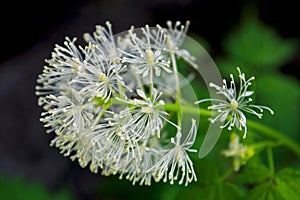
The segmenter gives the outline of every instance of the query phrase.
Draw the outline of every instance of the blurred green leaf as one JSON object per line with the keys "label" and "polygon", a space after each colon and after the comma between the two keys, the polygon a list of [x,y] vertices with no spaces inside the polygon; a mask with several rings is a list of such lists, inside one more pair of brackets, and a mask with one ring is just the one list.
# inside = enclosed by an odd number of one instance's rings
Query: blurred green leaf
{"label": "blurred green leaf", "polygon": [[177,195],[176,199],[196,199],[217,200],[230,200],[241,199],[242,195],[242,191],[235,185],[231,183],[226,182],[219,177],[218,168],[216,164],[209,160],[203,159],[205,160],[199,160],[199,162],[195,162],[195,169],[198,176],[198,181],[192,184],[186,188],[183,188]]}
{"label": "blurred green leaf", "polygon": [[273,109],[276,113],[273,116],[268,113],[264,113],[263,123],[267,124],[271,127],[278,130],[287,135],[296,139],[299,133],[299,126],[300,116],[299,114],[300,106],[299,102],[300,98],[300,89],[299,84],[296,80],[290,79],[286,77],[278,75],[268,75],[264,76],[259,76],[256,81],[256,100],[257,104],[266,105]]}
{"label": "blurred green leaf", "polygon": [[238,183],[245,184],[255,184],[260,183],[271,177],[272,174],[270,170],[265,166],[261,164],[249,164],[245,166],[242,171],[239,172],[235,179]]}
{"label": "blurred green leaf", "polygon": [[252,199],[259,200],[283,200],[283,199],[280,195],[276,190],[276,189],[271,181],[269,181],[259,185],[249,192],[249,193],[246,197],[247,200],[254,200]]}
{"label": "blurred green leaf", "polygon": [[276,182],[278,187],[278,191],[284,199],[300,199],[300,192],[299,188],[300,184],[300,172],[292,169],[286,168],[288,169],[281,170],[278,174],[276,178]]}
{"label": "blurred green leaf", "polygon": [[217,194],[218,196],[214,199],[233,200],[241,199],[243,196],[243,194],[240,188],[239,188],[235,185],[231,183],[227,182],[225,182],[219,186],[219,191]]}
{"label": "blurred green leaf", "polygon": [[215,184],[206,186],[196,186],[194,185],[191,187],[181,191],[178,195],[176,199],[197,199],[216,200],[234,200],[241,199],[242,197],[242,193],[240,189],[235,185],[230,183],[224,182],[220,182]]}
{"label": "blurred green leaf", "polygon": [[151,184],[151,186],[140,186],[138,181],[134,186],[131,181],[125,180],[121,180],[117,177],[108,177],[104,184],[100,186],[98,192],[97,190],[98,196],[102,199],[122,199],[141,200],[139,199],[148,200],[156,199],[159,200],[173,200],[182,189],[186,189],[186,187],[178,185],[176,182],[173,186],[168,183],[164,183],[162,182],[156,183],[154,180]]}
{"label": "blurred green leaf", "polygon": [[277,173],[277,175],[273,178],[261,184],[256,187],[247,195],[247,199],[251,200],[254,199],[263,200],[268,199],[273,200],[289,199],[293,200],[300,199],[299,184],[300,186],[300,172],[290,169],[284,169]]}
{"label": "blurred green leaf", "polygon": [[6,200],[28,200],[26,199],[35,200],[69,200],[74,199],[70,194],[68,191],[64,190],[58,192],[52,193],[46,189],[43,185],[40,184],[27,181],[25,179],[13,177],[14,178],[0,177],[0,199]]}
{"label": "blurred green leaf", "polygon": [[295,40],[281,38],[275,30],[267,26],[260,21],[257,17],[252,16],[248,16],[242,20],[240,26],[234,30],[225,38],[224,43],[224,51],[231,57],[235,60],[241,61],[244,63],[235,63],[238,64],[244,64],[248,66],[255,67],[259,68],[259,71],[268,71],[273,68],[273,69],[280,66],[288,61],[293,56],[297,49],[297,44]]}
{"label": "blurred green leaf", "polygon": [[196,160],[198,161],[194,163],[195,171],[198,177],[197,185],[206,186],[212,185],[217,183],[219,180],[219,176],[218,169],[215,163],[205,159],[201,159],[203,160]]}

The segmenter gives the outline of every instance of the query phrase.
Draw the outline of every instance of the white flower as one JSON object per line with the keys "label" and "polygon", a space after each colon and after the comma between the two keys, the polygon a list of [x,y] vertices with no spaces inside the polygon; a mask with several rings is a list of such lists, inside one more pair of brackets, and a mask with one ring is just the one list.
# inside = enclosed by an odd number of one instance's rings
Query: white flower
{"label": "white flower", "polygon": [[90,125],[93,118],[93,114],[91,114],[89,110],[92,104],[88,103],[74,90],[71,96],[62,95],[60,96],[49,95],[40,98],[40,104],[44,106],[47,111],[42,113],[43,118],[40,120],[45,123],[45,127],[53,128],[49,130],[55,129],[55,131],[58,135],[65,134],[67,130],[79,129],[86,127]]}
{"label": "white flower", "polygon": [[175,181],[179,179],[179,184],[182,184],[185,180],[185,187],[192,181],[198,181],[193,167],[193,164],[187,152],[198,152],[190,147],[194,144],[197,132],[196,121],[192,119],[192,126],[187,136],[183,141],[182,134],[179,130],[176,135],[176,140],[173,138],[171,138],[171,144],[174,146],[170,149],[163,149],[163,155],[160,159],[150,170],[153,171],[153,175],[156,181],[163,179],[165,183],[168,179],[172,185]]}
{"label": "white flower", "polygon": [[[250,97],[255,92],[251,91],[248,91],[248,87],[252,84],[251,81],[255,79],[252,77],[247,80],[246,81],[245,74],[238,68],[240,82],[238,91],[232,73],[230,76],[231,79],[229,87],[225,79],[223,81],[223,86],[221,87],[213,83],[210,83],[209,86],[216,89],[216,93],[222,96],[225,99],[206,99],[195,102],[196,103],[201,103],[205,101],[211,101],[216,104],[208,107],[208,109],[212,110],[217,112],[217,116],[209,120],[213,123],[218,120],[226,123],[220,127],[222,128],[227,127],[229,131],[234,126],[240,130],[244,129],[244,133],[243,138],[245,138],[247,133],[246,118],[243,112],[246,112],[255,115],[261,119],[263,115],[263,109],[268,110],[272,114],[274,114],[273,110],[268,107],[259,105],[255,105],[249,104],[253,101]],[[258,111],[254,110],[257,109]]]}
{"label": "white flower", "polygon": [[169,52],[174,53],[178,56],[182,58],[186,61],[192,66],[196,68],[198,67],[196,63],[195,62],[195,57],[191,56],[189,52],[187,50],[180,48],[184,41],[185,40],[188,29],[190,22],[191,21],[186,21],[186,25],[182,25],[180,21],[177,21],[173,27],[173,25],[171,21],[167,21],[167,23],[168,29],[163,29],[166,34],[167,37],[166,42],[166,47]]}
{"label": "white flower", "polygon": [[113,94],[116,95],[121,95],[125,96],[125,92],[120,90],[120,87],[128,89],[128,87],[126,87],[122,77],[119,74],[122,72],[123,68],[120,64],[116,64],[112,63],[108,60],[103,60],[101,56],[104,56],[103,52],[95,45],[90,45],[86,47],[84,52],[86,57],[83,65],[84,69],[82,73],[79,74],[77,79],[74,79],[74,82],[81,85],[80,91],[84,96],[88,96],[91,100],[95,97],[100,97],[107,102]]}
{"label": "white flower", "polygon": [[52,52],[52,58],[46,61],[48,64],[48,66],[44,66],[43,73],[38,76],[37,82],[43,86],[36,86],[36,95],[43,95],[57,93],[66,89],[70,87],[69,83],[77,74],[83,70],[83,58],[79,50],[75,45],[76,38],[70,40],[67,36],[64,42],[64,46],[55,45],[54,52]]}
{"label": "white flower", "polygon": [[124,175],[126,179],[132,181],[133,185],[138,181],[140,185],[146,184],[144,185],[151,185],[152,173],[153,172],[149,171],[154,164],[157,160],[159,156],[157,147],[155,148],[147,147],[144,145],[142,145],[135,149],[137,150],[136,154],[140,154],[139,159],[133,159],[125,165],[120,170],[120,174],[119,178],[122,179]]}
{"label": "white flower", "polygon": [[153,71],[156,76],[160,76],[162,70],[167,71],[165,72],[171,73],[172,71],[169,67],[170,63],[167,57],[167,53],[164,49],[165,40],[165,36],[162,29],[157,30],[152,32],[147,24],[145,28],[141,28],[142,32],[144,38],[139,38],[135,32],[134,34],[133,29],[129,30],[130,40],[128,40],[128,46],[131,50],[128,52],[122,51],[124,55],[121,62],[131,64],[138,74],[142,74],[144,78],[149,75],[153,77]]}
{"label": "white flower", "polygon": [[164,125],[164,121],[169,123],[177,127],[176,125],[167,119],[168,113],[163,110],[164,101],[159,99],[162,93],[158,93],[154,87],[153,89],[151,97],[147,97],[143,90],[137,89],[136,91],[138,95],[141,99],[125,100],[117,99],[128,104],[130,108],[129,112],[121,112],[121,115],[130,115],[132,119],[128,122],[127,131],[130,131],[129,137],[137,141],[147,138],[151,135],[155,135],[156,134],[159,139],[160,135],[160,131]]}
{"label": "white flower", "polygon": [[104,60],[108,60],[112,63],[117,63],[119,62],[121,57],[122,57],[122,52],[117,49],[126,50],[127,46],[126,40],[127,36],[125,34],[124,38],[120,36],[116,37],[113,34],[111,22],[107,21],[106,24],[107,29],[103,26],[99,26],[101,25],[96,26],[96,30],[93,34],[93,36],[92,37],[89,33],[85,33],[83,37],[86,42],[91,43],[95,45],[99,48],[100,48],[103,53],[103,55],[99,55],[100,58]]}

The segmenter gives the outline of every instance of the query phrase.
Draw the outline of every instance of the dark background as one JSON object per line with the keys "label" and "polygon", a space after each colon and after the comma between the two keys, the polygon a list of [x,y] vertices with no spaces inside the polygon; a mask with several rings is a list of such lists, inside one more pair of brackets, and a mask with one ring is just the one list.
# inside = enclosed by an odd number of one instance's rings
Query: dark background
{"label": "dark background", "polygon": [[[1,6],[0,18],[1,22],[0,41],[1,52],[0,57],[0,175],[10,176],[17,175],[33,181],[39,181],[52,191],[63,186],[67,185],[79,199],[96,199],[93,191],[107,179],[99,174],[95,175],[90,173],[88,169],[81,169],[78,164],[60,155],[57,149],[48,146],[52,136],[46,134],[42,124],[38,121],[41,110],[37,105],[37,99],[34,94],[37,75],[41,73],[45,58],[49,57],[55,43],[62,43],[65,36],[78,37],[80,43],[82,43],[81,37],[84,32],[93,32],[95,24],[104,24],[107,19],[112,22],[115,33],[124,31],[132,25],[139,27],[147,23],[153,26],[158,23],[165,26],[166,20],[191,20],[190,32],[199,34],[210,43],[212,57],[219,55],[221,51],[221,39],[239,22],[242,12],[249,6],[257,9],[260,19],[266,24],[275,28],[283,38],[300,38],[299,20],[300,16],[299,8],[296,1],[247,1],[185,0],[151,0],[95,1],[74,0],[28,1],[15,1],[11,0]],[[300,51],[288,63],[281,67],[282,72],[299,78],[300,60]]]}

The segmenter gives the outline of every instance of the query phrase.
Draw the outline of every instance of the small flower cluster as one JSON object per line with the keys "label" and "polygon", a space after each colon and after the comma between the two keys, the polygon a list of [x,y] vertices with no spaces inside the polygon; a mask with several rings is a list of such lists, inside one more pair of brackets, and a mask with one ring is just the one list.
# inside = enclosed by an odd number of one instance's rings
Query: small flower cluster
{"label": "small flower cluster", "polygon": [[[158,25],[154,30],[147,26],[138,30],[132,28],[124,34],[117,37],[113,36],[111,24],[107,21],[106,26],[97,26],[93,35],[85,34],[84,38],[87,43],[86,47],[76,46],[76,38],[72,39],[66,38],[63,46],[56,45],[52,54],[51,59],[47,60],[43,72],[38,78],[36,93],[39,97],[39,104],[45,110],[42,114],[41,120],[49,133],[53,132],[57,135],[50,143],[60,149],[62,154],[78,161],[82,167],[89,166],[91,171],[97,173],[100,168],[103,175],[119,174],[120,178],[124,177],[134,183],[150,185],[152,179],[156,181],[168,181],[172,184],[176,180],[181,184],[187,185],[191,182],[197,180],[188,152],[196,152],[191,148],[196,138],[197,130],[196,121],[192,120],[190,132],[183,134],[180,127],[169,119],[169,113],[163,109],[166,102],[175,102],[173,97],[165,94],[153,81],[155,77],[164,76],[163,81],[173,79],[175,69],[171,57],[176,56],[182,58],[188,63],[195,67],[194,58],[185,50],[180,48],[188,28],[189,22],[184,26],[178,22],[173,26],[171,22],[167,22],[168,28],[162,28]],[[176,131],[172,133],[162,130],[166,126],[174,126]],[[176,93],[175,87],[167,88],[168,93]]]}
{"label": "small flower cluster", "polygon": [[254,149],[245,145],[242,144],[241,145],[239,136],[236,133],[232,133],[230,137],[230,141],[228,147],[228,149],[222,151],[222,154],[226,157],[232,157],[233,159],[233,165],[234,171],[239,171],[239,170],[241,166],[246,164],[247,160],[249,160],[254,154]]}

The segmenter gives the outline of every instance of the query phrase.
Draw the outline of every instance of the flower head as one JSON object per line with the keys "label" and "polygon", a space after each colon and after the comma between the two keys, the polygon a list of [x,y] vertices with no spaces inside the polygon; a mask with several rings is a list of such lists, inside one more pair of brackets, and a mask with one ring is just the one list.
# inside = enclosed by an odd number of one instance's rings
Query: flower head
{"label": "flower head", "polygon": [[170,64],[167,57],[167,53],[164,48],[165,40],[166,39],[163,31],[160,27],[156,30],[151,32],[150,26],[146,25],[145,28],[141,28],[142,34],[142,39],[133,30],[133,28],[129,30],[130,41],[128,39],[128,46],[131,50],[127,52],[122,51],[124,55],[121,62],[130,64],[136,71],[138,74],[142,74],[144,78],[149,75],[152,76],[153,72],[154,72],[156,76],[160,76],[162,70],[167,71],[165,72],[171,73],[172,71],[169,67]]}
{"label": "flower head", "polygon": [[176,21],[174,25],[171,21],[167,21],[167,25],[168,27],[167,29],[163,29],[166,34],[166,46],[167,50],[171,53],[173,53],[182,58],[186,61],[192,66],[196,68],[198,67],[196,63],[195,62],[195,58],[192,56],[190,54],[187,50],[181,48],[182,45],[184,41],[185,40],[189,25],[190,25],[190,21],[186,21],[185,25],[181,24],[181,22],[180,21]]}
{"label": "flower head", "polygon": [[247,80],[244,73],[238,68],[240,84],[238,89],[235,83],[234,78],[232,74],[230,76],[231,80],[229,85],[224,78],[223,82],[223,86],[221,87],[213,83],[210,83],[209,86],[215,89],[217,94],[223,97],[223,99],[206,99],[195,102],[196,103],[200,103],[206,101],[211,101],[216,104],[214,104],[208,107],[208,109],[212,110],[217,112],[217,115],[211,119],[212,124],[213,123],[218,120],[226,123],[220,127],[224,128],[227,127],[229,131],[234,126],[240,130],[244,129],[244,133],[243,138],[245,138],[247,133],[246,119],[245,112],[252,114],[256,116],[261,119],[263,115],[262,113],[264,109],[269,111],[272,114],[274,114],[273,110],[268,107],[259,105],[255,105],[251,104],[252,100],[251,96],[252,96],[254,92],[248,90],[248,87],[252,85],[251,81],[255,79],[252,77]]}
{"label": "flower head", "polygon": [[52,52],[52,58],[44,61],[49,64],[43,68],[43,73],[39,75],[37,82],[42,85],[36,85],[36,94],[40,96],[41,95],[53,94],[59,93],[62,91],[68,90],[70,81],[74,79],[77,75],[79,73],[83,70],[83,58],[78,47],[76,47],[75,43],[77,39],[75,38],[71,40],[67,36],[64,42],[64,46],[55,45],[54,52]]}
{"label": "flower head", "polygon": [[126,50],[127,46],[126,39],[127,41],[127,36],[125,35],[124,37],[118,36],[120,37],[116,37],[113,35],[112,26],[111,24],[108,20],[106,23],[106,27],[100,25],[96,26],[96,31],[91,36],[89,33],[85,33],[84,36],[85,41],[95,45],[104,53],[97,56],[103,60],[108,60],[112,63],[117,63],[119,62],[121,57],[122,57],[122,52],[117,49]]}
{"label": "flower head", "polygon": [[159,99],[163,93],[158,93],[158,91],[153,87],[152,96],[147,97],[144,91],[137,89],[136,91],[139,97],[139,99],[136,98],[132,100],[126,100],[118,99],[121,101],[125,102],[129,104],[131,108],[128,111],[130,112],[122,112],[122,115],[130,115],[131,119],[128,122],[127,130],[132,133],[129,137],[133,138],[138,141],[142,138],[146,138],[150,135],[157,135],[158,139],[160,136],[160,131],[164,125],[163,121],[168,122],[176,127],[176,125],[167,119],[168,113],[163,110],[164,101]]}
{"label": "flower head", "polygon": [[[169,68],[170,63],[167,46],[167,37],[174,42],[174,48],[182,43],[187,29],[183,29],[178,33],[173,31],[177,30],[177,25],[172,29],[166,31],[158,26],[152,30],[148,25],[141,29],[140,35],[133,28],[120,38],[113,35],[111,24],[107,22],[106,27],[98,26],[93,34],[85,34],[84,39],[88,44],[83,47],[75,45],[76,38],[71,41],[68,37],[63,45],[56,45],[50,59],[46,60],[47,64],[38,79],[38,84],[36,93],[39,97],[38,104],[44,108],[41,119],[48,133],[52,132],[56,135],[50,145],[59,148],[62,154],[69,157],[73,160],[77,160],[80,166],[85,167],[89,166],[91,172],[97,173],[101,169],[103,175],[117,174],[135,183],[150,185],[152,180],[168,179],[172,183],[181,176],[179,183],[185,182],[185,186],[196,178],[192,162],[187,153],[195,151],[190,148],[195,140],[197,130],[195,121],[193,121],[191,129],[186,138],[181,132],[181,124],[179,120],[175,122],[170,113],[175,111],[164,109],[165,102],[175,103],[175,98],[167,97],[160,85],[167,85],[166,80],[172,81],[177,74]],[[176,139],[167,139],[174,135],[169,131],[169,126],[177,129]],[[162,82],[156,82],[155,78],[161,78]]]}
{"label": "flower head", "polygon": [[95,97],[99,97],[103,99],[107,102],[112,95],[117,95],[122,94],[120,95],[126,96],[124,92],[119,90],[120,86],[131,91],[131,89],[125,86],[123,79],[119,74],[122,73],[123,69],[122,65],[113,63],[109,60],[101,58],[105,55],[97,45],[90,45],[86,47],[84,51],[85,59],[82,72],[78,76],[73,82],[81,86],[80,92],[84,95],[89,97],[90,99],[94,99]]}

